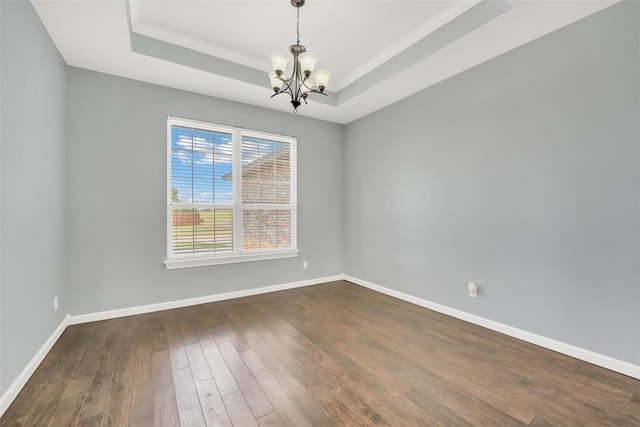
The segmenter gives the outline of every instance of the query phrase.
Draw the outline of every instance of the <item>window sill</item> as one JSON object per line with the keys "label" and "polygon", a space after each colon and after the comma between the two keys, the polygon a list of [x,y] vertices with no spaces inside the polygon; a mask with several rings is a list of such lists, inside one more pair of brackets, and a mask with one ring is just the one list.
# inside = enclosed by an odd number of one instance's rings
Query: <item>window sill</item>
{"label": "window sill", "polygon": [[172,258],[164,261],[166,269],[174,269],[196,267],[236,263],[246,262],[267,260],[297,257],[300,251],[296,249],[288,250],[239,255],[237,254],[212,257],[203,256],[199,257]]}

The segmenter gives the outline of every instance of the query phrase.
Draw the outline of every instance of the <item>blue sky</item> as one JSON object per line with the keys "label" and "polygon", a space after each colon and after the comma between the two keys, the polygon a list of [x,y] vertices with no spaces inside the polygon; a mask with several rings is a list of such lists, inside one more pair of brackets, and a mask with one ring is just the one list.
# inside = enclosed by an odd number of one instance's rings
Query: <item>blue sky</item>
{"label": "blue sky", "polygon": [[[171,159],[171,187],[178,190],[179,202],[211,203],[233,203],[232,182],[223,180],[223,176],[232,172],[232,135],[228,133],[208,131],[177,126],[171,126],[171,133],[172,154]],[[283,146],[285,143],[243,136],[243,144],[246,148],[243,152],[243,166]]]}

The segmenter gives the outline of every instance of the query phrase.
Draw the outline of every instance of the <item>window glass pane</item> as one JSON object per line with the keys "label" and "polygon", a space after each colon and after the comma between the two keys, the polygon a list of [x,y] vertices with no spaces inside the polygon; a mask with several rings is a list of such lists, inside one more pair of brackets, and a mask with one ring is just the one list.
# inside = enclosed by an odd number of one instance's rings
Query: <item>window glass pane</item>
{"label": "window glass pane", "polygon": [[193,177],[196,179],[213,179],[214,169],[213,157],[213,153],[204,153],[194,152],[192,156],[193,160],[193,165],[192,169],[193,173]]}
{"label": "window glass pane", "polygon": [[229,252],[233,250],[233,217],[231,209],[173,209],[172,214],[173,255],[182,255],[189,254]]}
{"label": "window glass pane", "polygon": [[290,209],[245,209],[243,213],[243,247],[245,251],[260,250],[291,248],[291,213]]}
{"label": "window glass pane", "polygon": [[171,189],[170,200],[173,202],[183,202],[189,203],[193,201],[192,192],[193,189],[192,184],[192,178],[186,178],[172,177],[171,181]]}
{"label": "window glass pane", "polygon": [[225,252],[233,250],[233,214],[232,209],[215,209],[213,218],[215,233],[214,247],[216,252]]}
{"label": "window glass pane", "polygon": [[192,150],[193,129],[180,126],[171,126],[172,151],[179,149],[180,150]]}
{"label": "window glass pane", "polygon": [[172,145],[171,160],[171,201],[206,203],[233,203],[233,198],[231,170],[232,166],[232,134],[177,126],[171,126]]}
{"label": "window glass pane", "polygon": [[214,173],[215,187],[215,202],[220,203],[233,203],[232,176],[232,157],[233,151],[232,142],[232,138],[230,134],[216,132],[214,138],[214,149],[215,169]]}
{"label": "window glass pane", "polygon": [[276,225],[276,248],[291,248],[291,210],[277,210]]}
{"label": "window glass pane", "polygon": [[172,212],[172,228],[173,254],[193,254],[193,232],[195,219],[194,214],[194,210],[190,209],[174,209]]}
{"label": "window glass pane", "polygon": [[284,142],[245,136],[242,136],[242,195],[244,203],[285,204],[290,203],[290,144]]}
{"label": "window glass pane", "polygon": [[213,203],[214,193],[213,179],[194,179],[193,182],[194,188],[193,201],[196,203]]}
{"label": "window glass pane", "polygon": [[172,177],[186,177],[190,178],[192,175],[192,152],[185,150],[173,150],[171,158],[171,173]]}

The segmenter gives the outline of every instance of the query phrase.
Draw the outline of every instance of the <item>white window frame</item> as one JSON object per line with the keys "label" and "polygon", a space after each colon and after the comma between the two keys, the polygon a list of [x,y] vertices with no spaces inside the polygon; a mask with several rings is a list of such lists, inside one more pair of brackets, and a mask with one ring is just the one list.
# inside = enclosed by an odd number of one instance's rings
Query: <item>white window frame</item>
{"label": "white window frame", "polygon": [[[171,116],[167,116],[167,188],[166,192],[167,204],[167,258],[164,262],[167,269],[171,269],[246,262],[294,257],[298,256],[297,239],[297,139],[293,137],[182,118]],[[172,145],[171,126],[181,126],[231,134],[233,151],[232,160],[232,176],[233,198],[232,203],[187,203],[171,201],[171,173]],[[241,203],[242,197],[242,136],[281,141],[290,144],[290,204],[283,205],[275,204],[251,204]],[[173,235],[172,210],[177,207],[203,209],[225,208],[233,210],[233,252],[215,253],[173,255]],[[261,209],[291,209],[291,248],[279,249],[243,251],[243,209]]]}

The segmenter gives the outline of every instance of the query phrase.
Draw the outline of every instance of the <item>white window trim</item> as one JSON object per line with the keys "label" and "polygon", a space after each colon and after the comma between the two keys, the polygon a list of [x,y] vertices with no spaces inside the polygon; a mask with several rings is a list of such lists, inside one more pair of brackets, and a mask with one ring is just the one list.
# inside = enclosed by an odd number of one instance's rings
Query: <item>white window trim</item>
{"label": "white window trim", "polygon": [[[166,205],[167,215],[167,258],[164,262],[167,269],[174,269],[278,259],[297,257],[300,251],[297,247],[297,139],[293,137],[204,122],[172,116],[167,116],[167,186],[166,193],[167,201]],[[234,253],[172,255],[172,220],[171,209],[175,206],[180,206],[180,203],[174,203],[169,200],[171,189],[171,129],[173,125],[199,128],[219,132],[230,133],[234,142],[233,147],[233,166],[232,171],[234,194],[233,203],[221,203],[211,204],[189,203],[189,207],[222,208],[233,208],[233,241]],[[264,206],[257,204],[241,204],[242,173],[235,173],[242,170],[242,151],[241,142],[243,136],[281,141],[289,143],[291,148],[290,158],[293,168],[291,172],[290,193],[293,197],[293,202],[289,205],[269,205],[269,208],[285,207],[291,210],[291,248],[262,251],[243,251],[243,232],[242,217],[243,209]]]}

